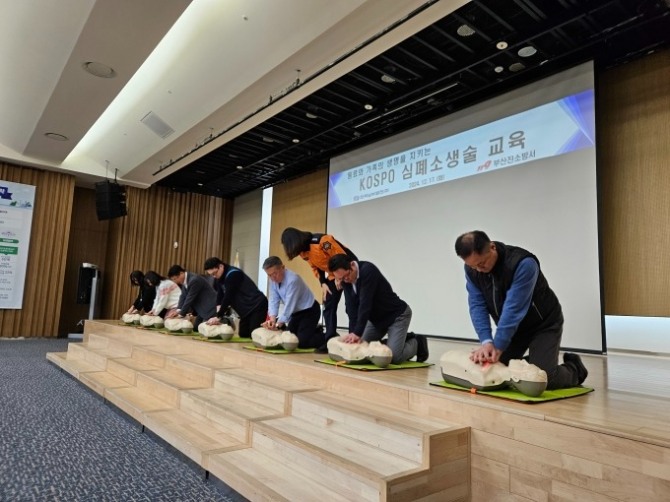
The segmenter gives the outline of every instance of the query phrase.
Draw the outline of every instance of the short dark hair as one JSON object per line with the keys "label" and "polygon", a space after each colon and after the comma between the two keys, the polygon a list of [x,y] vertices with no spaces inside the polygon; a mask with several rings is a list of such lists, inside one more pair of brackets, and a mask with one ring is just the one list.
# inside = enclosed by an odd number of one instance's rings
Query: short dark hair
{"label": "short dark hair", "polygon": [[151,286],[156,287],[160,284],[161,281],[167,279],[154,271],[148,271],[145,276],[144,278],[145,282],[146,283]]}
{"label": "short dark hair", "polygon": [[131,285],[137,285],[142,286],[142,285],[144,281],[144,273],[138,270],[136,270],[130,273],[130,279]]}
{"label": "short dark hair", "polygon": [[291,260],[298,256],[302,252],[309,250],[310,242],[313,236],[311,232],[302,231],[293,227],[287,227],[282,233],[281,238],[281,242],[287,257]]}
{"label": "short dark hair", "polygon": [[208,270],[212,269],[217,268],[221,265],[225,265],[225,264],[220,258],[216,257],[210,257],[205,261],[204,266],[204,270]]}
{"label": "short dark hair", "polygon": [[272,267],[278,266],[282,266],[283,264],[282,260],[279,257],[275,256],[271,256],[267,258],[266,258],[262,266],[263,270],[266,270]]}
{"label": "short dark hair", "polygon": [[474,253],[481,254],[484,250],[491,242],[489,238],[485,232],[478,230],[468,232],[461,235],[456,239],[455,248],[456,253],[460,258],[465,259]]}
{"label": "short dark hair", "polygon": [[351,260],[349,256],[345,254],[336,254],[329,259],[328,263],[328,267],[329,271],[333,272],[340,269],[344,269],[346,271],[351,270]]}
{"label": "short dark hair", "polygon": [[167,274],[168,278],[170,278],[175,277],[179,275],[186,270],[179,265],[175,264],[175,265],[171,266]]}

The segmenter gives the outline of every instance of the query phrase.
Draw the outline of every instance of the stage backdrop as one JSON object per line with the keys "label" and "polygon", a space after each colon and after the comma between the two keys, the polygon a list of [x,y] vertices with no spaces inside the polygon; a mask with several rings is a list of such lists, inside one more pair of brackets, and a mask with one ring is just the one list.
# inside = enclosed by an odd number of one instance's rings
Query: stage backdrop
{"label": "stage backdrop", "polygon": [[399,295],[413,307],[412,330],[418,333],[466,339],[477,339],[469,319],[463,262],[454,253],[454,240],[463,232],[478,229],[487,232],[492,239],[523,247],[538,255],[543,270],[562,303],[566,321],[562,347],[598,351],[603,350],[598,244],[593,67],[588,63],[332,160],[329,180],[328,231],[352,248],[359,258],[377,264]]}

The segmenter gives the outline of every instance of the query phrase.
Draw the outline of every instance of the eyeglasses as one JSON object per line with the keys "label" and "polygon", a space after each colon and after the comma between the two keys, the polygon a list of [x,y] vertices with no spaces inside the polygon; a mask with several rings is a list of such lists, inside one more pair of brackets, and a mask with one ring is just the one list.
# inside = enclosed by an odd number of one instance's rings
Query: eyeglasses
{"label": "eyeglasses", "polygon": [[346,270],[342,269],[333,272],[333,276],[339,281],[344,281],[342,282],[350,283],[353,275],[353,269]]}
{"label": "eyeglasses", "polygon": [[472,265],[471,264],[472,268],[478,269],[485,268],[489,259],[491,255],[491,251],[490,250],[484,255],[479,255],[484,257],[479,262]]}
{"label": "eyeglasses", "polygon": [[467,266],[477,271],[482,272],[487,272],[489,267],[490,261],[493,255],[494,256],[492,243],[487,250],[483,254],[475,253],[471,254],[468,258],[464,260]]}
{"label": "eyeglasses", "polygon": [[219,269],[219,267],[217,267],[215,268],[206,270],[206,273],[210,276],[214,277],[217,273]]}

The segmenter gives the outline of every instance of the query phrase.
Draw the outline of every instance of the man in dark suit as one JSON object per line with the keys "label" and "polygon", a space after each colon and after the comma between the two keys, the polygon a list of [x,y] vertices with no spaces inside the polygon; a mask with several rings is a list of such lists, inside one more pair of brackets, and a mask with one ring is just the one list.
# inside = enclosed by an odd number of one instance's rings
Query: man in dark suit
{"label": "man in dark suit", "polygon": [[390,284],[375,265],[369,262],[352,260],[345,254],[337,254],[329,259],[328,268],[333,275],[343,286],[345,295],[346,309],[349,319],[349,333],[341,337],[344,343],[354,343],[380,341],[386,336],[386,342],[393,354],[392,364],[400,364],[416,356],[418,362],[424,362],[429,358],[428,344],[425,336],[408,332],[412,314],[411,308],[393,290]]}
{"label": "man in dark suit", "polygon": [[173,316],[182,316],[194,311],[196,315],[194,326],[195,330],[201,322],[210,318],[216,315],[216,305],[217,293],[213,288],[209,280],[201,275],[185,271],[180,265],[173,265],[168,272],[168,278],[177,284],[181,289],[181,295],[179,300],[177,309]]}

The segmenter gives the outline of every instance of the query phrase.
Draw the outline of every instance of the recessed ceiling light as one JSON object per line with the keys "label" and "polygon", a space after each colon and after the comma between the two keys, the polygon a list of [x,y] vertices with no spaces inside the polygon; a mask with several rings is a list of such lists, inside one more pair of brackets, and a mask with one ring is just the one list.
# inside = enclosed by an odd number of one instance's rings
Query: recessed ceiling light
{"label": "recessed ceiling light", "polygon": [[534,55],[537,53],[537,49],[535,47],[531,46],[527,46],[520,48],[518,51],[518,55],[521,57],[529,57]]}
{"label": "recessed ceiling light", "polygon": [[508,47],[508,43],[505,41],[500,41],[496,44],[496,48],[500,50],[503,50],[507,48]]}
{"label": "recessed ceiling light", "polygon": [[203,183],[197,183],[198,186],[203,186]]}
{"label": "recessed ceiling light", "polygon": [[502,73],[504,71],[504,67],[500,66],[496,66],[494,69],[495,72],[498,73]]}
{"label": "recessed ceiling light", "polygon": [[518,63],[513,63],[513,64],[509,66],[509,70],[513,72],[517,72],[521,70],[525,69],[525,65],[523,63],[517,62]]}
{"label": "recessed ceiling light", "polygon": [[305,115],[307,118],[312,119],[316,119],[319,117],[315,114],[310,112],[306,112]]}
{"label": "recessed ceiling light", "polygon": [[263,136],[262,139],[264,142],[269,143],[274,143],[274,141],[273,139],[269,137]]}
{"label": "recessed ceiling light", "polygon": [[237,166],[236,167],[237,170],[242,170],[243,168],[243,166],[241,165],[239,165]]}
{"label": "recessed ceiling light", "polygon": [[387,74],[382,74],[381,79],[384,83],[388,83],[391,84],[396,82],[396,79],[393,77]]}
{"label": "recessed ceiling light", "polygon": [[58,141],[68,141],[69,139],[68,137],[61,134],[50,132],[44,134],[47,138]]}
{"label": "recessed ceiling light", "polygon": [[461,24],[457,29],[457,34],[462,37],[468,37],[473,35],[476,33],[475,30],[466,24]]}
{"label": "recessed ceiling light", "polygon": [[104,78],[112,78],[116,76],[116,73],[114,69],[108,66],[98,62],[89,61],[82,63],[82,68],[88,73],[97,77]]}
{"label": "recessed ceiling light", "polygon": [[373,109],[373,105],[369,104],[365,104],[364,107],[365,110],[369,110],[368,111]]}
{"label": "recessed ceiling light", "polygon": [[299,143],[301,141],[297,138],[293,138],[292,141],[295,144]]}

